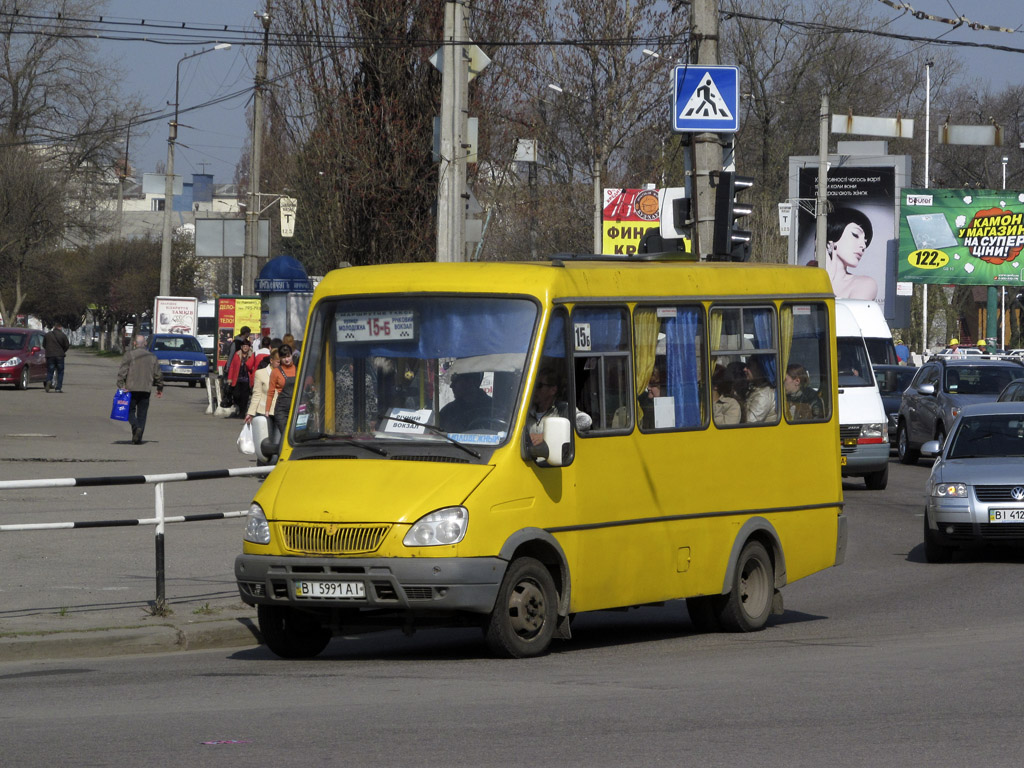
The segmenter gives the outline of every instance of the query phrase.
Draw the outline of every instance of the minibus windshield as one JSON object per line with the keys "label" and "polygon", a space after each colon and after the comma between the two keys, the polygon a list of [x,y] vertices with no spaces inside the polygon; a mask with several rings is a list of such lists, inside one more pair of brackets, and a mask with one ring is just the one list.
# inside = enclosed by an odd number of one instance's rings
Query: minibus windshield
{"label": "minibus windshield", "polygon": [[291,443],[310,446],[350,441],[451,443],[496,446],[507,440],[522,386],[523,374],[537,318],[537,304],[529,299],[488,296],[390,295],[351,299],[331,299],[319,303],[312,314],[301,357],[301,369],[295,383]]}

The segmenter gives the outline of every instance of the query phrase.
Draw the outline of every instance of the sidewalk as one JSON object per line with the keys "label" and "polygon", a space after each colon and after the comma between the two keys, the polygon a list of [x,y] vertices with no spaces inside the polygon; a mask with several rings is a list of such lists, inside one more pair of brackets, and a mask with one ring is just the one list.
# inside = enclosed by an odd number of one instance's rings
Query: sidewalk
{"label": "sidewalk", "polygon": [[[156,592],[154,525],[0,532],[0,661],[158,652],[258,645],[255,610],[241,603],[233,580],[233,559],[241,550],[244,518],[166,525],[165,539],[166,616],[152,615]],[[234,442],[243,422],[207,415],[207,390],[168,383],[162,399],[152,398],[142,445],[132,445],[129,425],[109,419],[119,360],[72,348],[67,358],[63,393],[46,393],[40,383],[24,391],[0,387],[0,480],[126,476],[255,466],[255,459],[238,452]],[[0,490],[0,524],[82,522],[153,518],[155,485],[133,485]],[[166,516],[246,510],[261,479],[244,477],[219,480],[169,483],[164,486]]]}

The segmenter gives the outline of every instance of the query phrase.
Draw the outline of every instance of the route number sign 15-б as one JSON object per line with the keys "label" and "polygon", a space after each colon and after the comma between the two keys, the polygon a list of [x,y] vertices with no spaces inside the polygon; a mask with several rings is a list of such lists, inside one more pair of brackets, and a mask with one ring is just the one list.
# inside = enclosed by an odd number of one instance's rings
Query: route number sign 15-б
{"label": "route number sign 15-\u0431", "polygon": [[336,337],[338,342],[360,342],[405,341],[415,340],[416,330],[414,313],[410,310],[396,310],[398,311],[364,313],[360,312],[350,313],[339,313],[336,317]]}

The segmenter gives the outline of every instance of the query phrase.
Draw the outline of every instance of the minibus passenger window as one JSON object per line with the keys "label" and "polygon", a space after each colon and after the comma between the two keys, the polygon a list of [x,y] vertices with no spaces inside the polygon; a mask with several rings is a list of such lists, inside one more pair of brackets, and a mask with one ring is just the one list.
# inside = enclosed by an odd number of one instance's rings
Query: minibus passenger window
{"label": "minibus passenger window", "polygon": [[698,307],[664,306],[656,307],[637,307],[633,315],[635,362],[633,374],[637,393],[635,409],[642,431],[654,431],[701,428],[705,423],[706,384],[702,378],[706,345],[702,310]]}
{"label": "minibus passenger window", "polygon": [[596,433],[611,431],[622,432],[632,429],[634,409],[631,403],[631,370],[629,358],[629,312],[623,307],[580,307],[571,317],[577,402],[578,408],[589,416],[593,422],[589,432]]}
{"label": "minibus passenger window", "polygon": [[831,415],[831,399],[828,315],[826,305],[818,302],[783,305],[780,314],[780,335],[782,358],[785,362],[783,377],[784,414],[788,422],[803,422],[827,420]]}
{"label": "minibus passenger window", "polygon": [[742,307],[713,307],[710,317],[711,354],[713,367],[712,380],[714,388],[713,415],[716,426],[730,426],[738,424],[775,424],[779,419],[778,396],[779,383],[774,313],[770,307]]}

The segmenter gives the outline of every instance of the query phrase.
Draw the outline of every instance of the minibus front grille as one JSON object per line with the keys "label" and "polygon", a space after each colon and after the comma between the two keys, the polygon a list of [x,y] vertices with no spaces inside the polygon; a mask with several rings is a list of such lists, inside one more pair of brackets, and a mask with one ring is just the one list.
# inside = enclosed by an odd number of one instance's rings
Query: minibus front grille
{"label": "minibus front grille", "polygon": [[375,551],[386,537],[391,526],[387,524],[353,524],[349,525],[331,524],[282,524],[281,528],[286,548],[292,551],[320,555],[348,555],[365,554]]}
{"label": "minibus front grille", "polygon": [[417,461],[445,463],[457,463],[468,464],[470,460],[460,457],[456,457],[440,455],[396,455],[389,457],[394,460]]}

